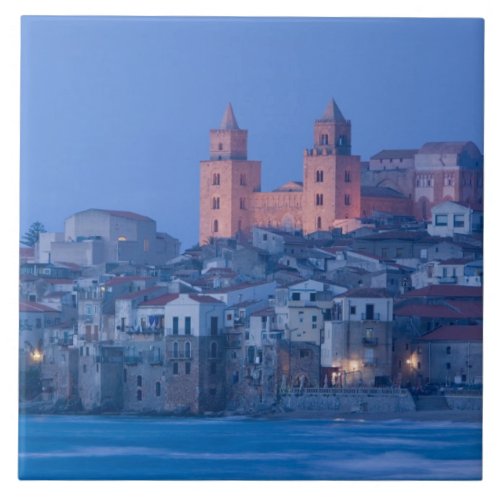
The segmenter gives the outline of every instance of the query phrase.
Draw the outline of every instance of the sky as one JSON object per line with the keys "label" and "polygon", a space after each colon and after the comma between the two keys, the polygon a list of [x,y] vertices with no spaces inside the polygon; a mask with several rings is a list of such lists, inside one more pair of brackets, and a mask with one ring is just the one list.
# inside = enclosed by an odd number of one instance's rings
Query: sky
{"label": "sky", "polygon": [[156,219],[158,231],[165,231],[180,239],[184,250],[197,242],[199,210],[199,162],[208,158],[209,130],[218,127],[228,102],[232,104],[239,126],[249,131],[249,159],[262,161],[262,190],[271,190],[290,180],[302,180],[303,149],[312,146],[313,120],[320,118],[329,99],[334,98],[346,118],[352,121],[352,153],[366,160],[382,149],[418,148],[428,141],[473,141],[483,152],[483,22],[478,19],[342,19],[324,18],[294,19],[122,17],[25,17],[21,21],[21,235],[35,220],[43,223],[48,231],[63,231],[65,218],[81,210],[96,208],[133,211]]}

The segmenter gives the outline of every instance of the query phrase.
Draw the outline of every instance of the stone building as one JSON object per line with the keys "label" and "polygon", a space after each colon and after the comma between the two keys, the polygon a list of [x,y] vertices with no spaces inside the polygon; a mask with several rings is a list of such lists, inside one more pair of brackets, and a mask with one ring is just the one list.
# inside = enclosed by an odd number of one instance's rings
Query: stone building
{"label": "stone building", "polygon": [[393,300],[385,289],[365,289],[361,288],[351,290],[333,299],[333,317],[331,321],[325,321],[325,331],[324,340],[321,346],[321,357],[322,375],[330,384],[348,386],[362,384],[366,384],[371,386],[387,382],[391,376],[392,352],[392,334]]}
{"label": "stone building", "polygon": [[335,101],[331,99],[322,118],[315,121],[314,128],[313,147],[304,151],[304,182],[291,181],[271,192],[261,192],[261,162],[247,160],[247,131],[239,128],[231,106],[227,108],[219,129],[210,131],[210,160],[200,162],[200,244],[206,244],[213,238],[229,238],[239,235],[249,237],[253,226],[282,228],[288,231],[301,230],[307,234],[325,230],[331,230],[346,220],[360,217],[360,157],[351,155],[351,122],[345,119]]}

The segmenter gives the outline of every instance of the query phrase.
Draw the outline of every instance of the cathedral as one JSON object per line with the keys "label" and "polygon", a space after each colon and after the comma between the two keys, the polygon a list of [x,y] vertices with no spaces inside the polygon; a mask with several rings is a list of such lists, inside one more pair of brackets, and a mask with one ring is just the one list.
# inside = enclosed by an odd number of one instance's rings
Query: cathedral
{"label": "cathedral", "polygon": [[362,218],[370,217],[378,211],[415,217],[419,220],[428,220],[431,207],[445,200],[460,202],[477,210],[482,210],[482,176],[483,158],[477,147],[471,142],[445,142],[424,144],[420,150],[384,150],[362,164],[359,156],[351,155],[351,122],[344,117],[336,102],[332,98],[328,103],[322,117],[314,121],[313,146],[304,150],[303,182],[290,181],[271,192],[261,192],[261,161],[248,160],[247,147],[248,131],[239,127],[230,103],[226,109],[219,129],[210,130],[210,159],[200,162],[200,221],[199,242],[204,245],[214,238],[231,238],[249,235],[253,226],[272,227],[288,231],[299,230],[306,234],[339,228],[345,231],[358,226]]}

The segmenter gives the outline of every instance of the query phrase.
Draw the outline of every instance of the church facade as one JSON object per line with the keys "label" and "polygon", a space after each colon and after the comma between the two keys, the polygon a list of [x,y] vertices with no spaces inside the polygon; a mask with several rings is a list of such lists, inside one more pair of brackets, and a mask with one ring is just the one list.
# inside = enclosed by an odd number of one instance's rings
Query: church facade
{"label": "church facade", "polygon": [[453,201],[479,211],[483,210],[483,157],[476,145],[471,142],[431,142],[412,150],[383,150],[362,165],[360,157],[351,154],[351,122],[345,119],[336,102],[332,98],[328,103],[323,116],[314,122],[313,146],[304,150],[303,181],[290,181],[271,192],[261,192],[261,161],[248,160],[247,143],[248,131],[239,128],[231,104],[227,107],[219,129],[210,130],[210,159],[200,162],[200,219],[199,242],[204,245],[215,238],[231,238],[249,235],[253,226],[278,228],[287,231],[301,230],[304,234],[358,227],[362,218],[371,218],[376,212],[413,216],[418,220],[429,221],[431,216],[431,208],[444,201]]}
{"label": "church facade", "polygon": [[351,155],[351,122],[345,119],[333,98],[328,104],[322,117],[315,121],[313,147],[304,151],[304,173],[303,182],[289,182],[271,192],[261,192],[261,162],[247,159],[247,131],[239,128],[231,104],[226,110],[219,129],[210,131],[210,159],[200,163],[200,244],[205,244],[213,238],[227,238],[249,234],[253,226],[275,227],[287,230],[302,230],[306,235],[318,231],[328,231],[340,226],[343,221],[357,219],[361,216],[360,186],[361,178],[360,157]]}

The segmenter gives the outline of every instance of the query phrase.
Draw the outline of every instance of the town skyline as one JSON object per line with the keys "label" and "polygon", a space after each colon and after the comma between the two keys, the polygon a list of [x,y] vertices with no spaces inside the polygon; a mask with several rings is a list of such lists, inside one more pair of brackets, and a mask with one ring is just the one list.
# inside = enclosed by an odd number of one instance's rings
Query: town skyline
{"label": "town skyline", "polygon": [[[141,212],[157,220],[159,228],[180,239],[185,249],[197,241],[198,226],[198,162],[208,158],[208,130],[217,127],[227,103],[231,101],[241,127],[249,131],[249,159],[263,162],[262,190],[272,189],[288,181],[302,178],[303,149],[312,143],[311,124],[321,115],[326,100],[334,97],[354,125],[353,153],[365,161],[382,149],[419,148],[426,142],[445,140],[472,140],[482,152],[482,20],[385,20],[379,25],[363,20],[350,21],[348,31],[336,20],[309,20],[303,23],[275,20],[260,24],[255,47],[242,47],[254,28],[251,20],[217,21],[219,30],[196,19],[180,23],[167,19],[132,18],[120,23],[120,19],[25,18],[23,22],[24,55],[22,67],[30,66],[29,79],[22,93],[21,234],[37,219],[50,231],[62,230],[61,205],[67,215],[90,207]],[[185,40],[191,29],[199,39],[210,33],[201,58],[193,58],[196,48],[158,44],[168,34]],[[316,65],[320,58],[313,46],[316,42],[335,56],[336,68]],[[204,95],[199,93],[199,81],[189,75],[188,60],[197,61],[206,86]],[[227,41],[233,39],[232,50],[224,53],[223,71],[210,63]],[[469,63],[450,93],[446,87],[446,72],[455,76],[465,60]],[[386,55],[374,58],[371,67],[361,64],[391,38]],[[456,39],[465,29],[478,43]],[[447,54],[446,62],[430,77],[429,71]],[[314,27],[315,41],[306,43],[304,35]],[[350,54],[358,52],[361,69],[353,64]],[[251,71],[241,60],[242,53],[254,66]],[[294,47],[296,54],[291,59],[285,47]],[[336,42],[336,36],[348,41],[341,48]],[[268,66],[277,53],[281,57],[273,67]],[[177,223],[179,210],[183,213],[183,224]],[[365,35],[352,46],[353,41],[365,30]],[[167,69],[176,69],[175,80]],[[168,189],[173,181],[179,189]],[[267,52],[260,50],[265,39]],[[100,56],[94,58],[99,43]],[[317,70],[306,70],[310,63]],[[124,50],[131,43],[133,51]]]}

